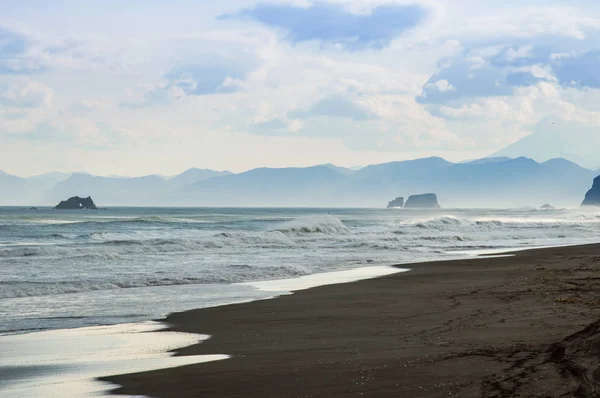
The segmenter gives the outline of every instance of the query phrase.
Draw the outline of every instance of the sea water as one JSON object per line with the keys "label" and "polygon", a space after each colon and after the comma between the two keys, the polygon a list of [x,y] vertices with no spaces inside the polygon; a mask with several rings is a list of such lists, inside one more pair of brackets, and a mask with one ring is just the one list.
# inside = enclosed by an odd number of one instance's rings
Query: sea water
{"label": "sea water", "polygon": [[269,289],[259,289],[253,282],[287,279],[372,266],[385,266],[437,259],[463,258],[470,252],[596,242],[600,241],[600,212],[591,210],[493,210],[309,209],[214,209],[116,208],[94,211],[62,211],[47,209],[0,208],[0,334],[18,334],[34,331],[125,323],[155,319],[171,312],[264,298],[274,295]]}

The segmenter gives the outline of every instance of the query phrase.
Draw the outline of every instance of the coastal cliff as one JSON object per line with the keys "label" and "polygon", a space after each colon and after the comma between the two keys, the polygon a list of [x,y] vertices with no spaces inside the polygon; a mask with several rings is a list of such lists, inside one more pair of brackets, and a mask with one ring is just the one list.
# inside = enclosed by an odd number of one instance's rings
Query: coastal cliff
{"label": "coastal cliff", "polygon": [[440,208],[437,199],[437,195],[432,193],[416,195],[411,195],[406,202],[404,208],[410,208],[433,209]]}
{"label": "coastal cliff", "polygon": [[600,175],[594,179],[592,188],[588,191],[582,204],[582,206],[600,206]]}
{"label": "coastal cliff", "polygon": [[96,210],[98,209],[91,197],[83,198],[76,196],[72,197],[65,201],[61,201],[55,208],[61,210],[81,210],[83,209],[88,210]]}

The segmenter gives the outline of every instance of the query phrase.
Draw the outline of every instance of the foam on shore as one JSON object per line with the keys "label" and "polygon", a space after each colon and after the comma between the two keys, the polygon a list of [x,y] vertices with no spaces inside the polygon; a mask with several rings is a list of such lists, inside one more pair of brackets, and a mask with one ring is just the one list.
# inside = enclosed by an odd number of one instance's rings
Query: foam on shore
{"label": "foam on shore", "polygon": [[117,386],[97,381],[98,377],[168,368],[197,363],[226,359],[228,355],[213,355],[173,357],[169,351],[197,343],[210,337],[194,334],[164,331],[166,326],[157,322],[143,322],[139,323],[48,331],[21,335],[1,336],[0,341],[0,395],[6,398],[13,397],[18,398],[36,397],[55,398],[101,396]]}
{"label": "foam on shore", "polygon": [[320,286],[343,283],[346,283],[390,275],[410,270],[389,266],[372,266],[340,271],[307,275],[296,278],[266,281],[248,282],[239,283],[238,285],[254,287],[262,291],[275,292],[290,292],[307,289]]}

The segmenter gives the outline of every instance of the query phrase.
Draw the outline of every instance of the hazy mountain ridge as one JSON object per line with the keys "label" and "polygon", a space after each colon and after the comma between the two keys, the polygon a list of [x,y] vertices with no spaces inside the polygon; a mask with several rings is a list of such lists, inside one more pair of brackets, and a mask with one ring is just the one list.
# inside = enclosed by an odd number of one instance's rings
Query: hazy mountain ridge
{"label": "hazy mountain ridge", "polygon": [[326,206],[334,200],[337,195],[339,185],[346,181],[346,175],[327,166],[313,166],[305,168],[259,168],[236,174],[214,178],[198,182],[173,194],[170,198],[177,203],[187,205],[201,202],[208,206],[312,206]]}
{"label": "hazy mountain ridge", "polygon": [[215,177],[223,176],[233,174],[228,171],[217,171],[206,169],[191,168],[178,175],[166,178],[169,182],[172,188],[182,188],[200,181]]}
{"label": "hazy mountain ridge", "polygon": [[160,203],[161,199],[168,191],[168,182],[160,176],[154,175],[130,178],[116,177],[102,177],[76,173],[66,180],[59,183],[44,194],[44,203],[58,203],[59,201],[72,196],[79,196],[83,197],[92,196],[97,203],[101,206],[112,204],[116,204],[128,206],[146,206]]}
{"label": "hazy mountain ridge", "polygon": [[457,164],[435,176],[432,186],[436,187],[438,195],[445,205],[475,207],[481,206],[506,207],[539,206],[544,203],[548,202],[556,206],[576,206],[585,188],[594,177],[595,173],[563,159],[554,159],[543,163],[539,163],[529,158],[522,157],[501,162],[472,164]]}
{"label": "hazy mountain ridge", "polygon": [[157,175],[151,175],[139,177],[103,177],[80,173],[75,174],[45,192],[43,197],[44,203],[53,203],[74,195],[92,196],[98,204],[107,205],[147,206],[167,204],[169,193],[199,181],[225,175],[232,174],[227,171],[217,171],[192,168],[178,175],[168,178]]}
{"label": "hazy mountain ridge", "polygon": [[[83,173],[76,173],[72,175],[52,173],[43,176],[23,178],[0,172],[0,203],[6,205],[55,205],[59,201],[74,195],[92,196],[100,206],[181,206],[252,207],[383,207],[394,197],[429,192],[437,193],[442,207],[536,207],[544,203],[560,206],[578,206],[597,173],[565,159],[552,159],[542,163],[529,158],[488,158],[461,163],[453,163],[437,157],[365,166],[357,171],[329,164],[307,167],[273,168],[257,168],[239,174],[202,169],[190,169],[172,178],[153,175],[138,177],[101,177]],[[52,178],[60,180],[51,185]]]}
{"label": "hazy mountain ridge", "polygon": [[26,178],[15,176],[4,172],[0,172],[0,202],[9,205],[15,204],[20,199],[29,197],[29,189]]}
{"label": "hazy mountain ridge", "polygon": [[41,203],[41,194],[65,179],[69,178],[70,174],[57,172],[50,173],[29,177],[20,177],[0,171],[0,203],[4,205],[17,205]]}
{"label": "hazy mountain ridge", "polygon": [[491,157],[513,157],[525,156],[540,162],[558,158],[566,159],[584,167],[595,170],[599,167],[597,149],[600,145],[600,132],[594,127],[581,125],[576,128],[560,120],[547,119],[539,124],[530,135],[526,136],[492,155]]}
{"label": "hazy mountain ridge", "polygon": [[[508,207],[539,206],[547,201],[557,206],[577,206],[595,176],[594,172],[563,159],[557,159],[542,163],[523,157],[515,159],[486,161],[456,164],[436,157],[368,166],[349,175],[345,175],[323,167],[300,169],[257,169],[237,175],[204,181],[185,188],[185,200],[179,203],[215,206],[220,203],[224,206],[346,206],[383,207],[394,197],[429,192],[437,193],[443,207]],[[311,170],[310,179],[306,174],[302,179],[292,174],[290,170]],[[181,200],[180,196],[173,201]]]}
{"label": "hazy mountain ridge", "polygon": [[348,168],[339,166],[329,163],[320,165],[317,166],[321,166],[326,167],[345,175],[349,175],[355,173],[356,171],[361,169],[363,167],[353,168]]}
{"label": "hazy mountain ridge", "polygon": [[505,156],[500,156],[502,157],[489,157],[462,162],[460,163],[474,164],[495,163],[497,163],[507,161],[513,159],[513,158]]}

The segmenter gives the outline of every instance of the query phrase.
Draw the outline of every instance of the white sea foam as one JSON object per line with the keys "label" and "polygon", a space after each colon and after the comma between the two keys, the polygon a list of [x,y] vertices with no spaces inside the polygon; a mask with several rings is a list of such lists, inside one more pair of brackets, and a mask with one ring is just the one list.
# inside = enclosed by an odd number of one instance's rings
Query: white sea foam
{"label": "white sea foam", "polygon": [[289,279],[241,283],[240,285],[251,286],[263,291],[272,292],[291,292],[308,289],[320,286],[345,283],[368,279],[410,271],[410,269],[386,266],[374,266],[341,271],[315,274]]}
{"label": "white sea foam", "polygon": [[407,221],[401,225],[424,229],[433,229],[443,231],[461,229],[469,231],[484,230],[507,228],[519,228],[576,227],[588,224],[596,224],[600,222],[600,218],[596,216],[587,216],[583,215],[576,218],[570,219],[540,218],[491,218],[487,217],[469,218],[461,218],[453,216],[443,216],[420,221]]}
{"label": "white sea foam", "polygon": [[120,279],[114,276],[110,276],[94,281],[87,279],[63,281],[51,283],[40,283],[25,281],[18,281],[0,282],[0,298],[12,298],[25,297],[48,296],[82,292],[147,287],[191,285],[235,283],[255,279],[278,279],[293,278],[312,274],[308,267],[288,265],[275,265],[265,266],[258,270],[251,266],[233,264],[220,271],[194,277],[166,277],[154,276],[146,277],[140,276]]}
{"label": "white sea foam", "polygon": [[341,220],[332,216],[315,216],[311,217],[303,217],[285,223],[277,229],[283,233],[304,234],[318,233],[327,234],[347,234],[351,232],[349,228],[345,226]]}
{"label": "white sea foam", "polygon": [[7,398],[12,397],[16,398],[39,397],[51,398],[82,397],[103,395],[116,386],[96,381],[96,378],[127,373],[132,373],[180,366],[197,363],[227,359],[228,355],[212,355],[173,357],[169,351],[194,344],[209,337],[192,334],[163,331],[165,325],[154,322],[139,323],[42,332],[23,335],[0,336],[0,365],[3,369],[4,376],[0,383],[0,395]]}

